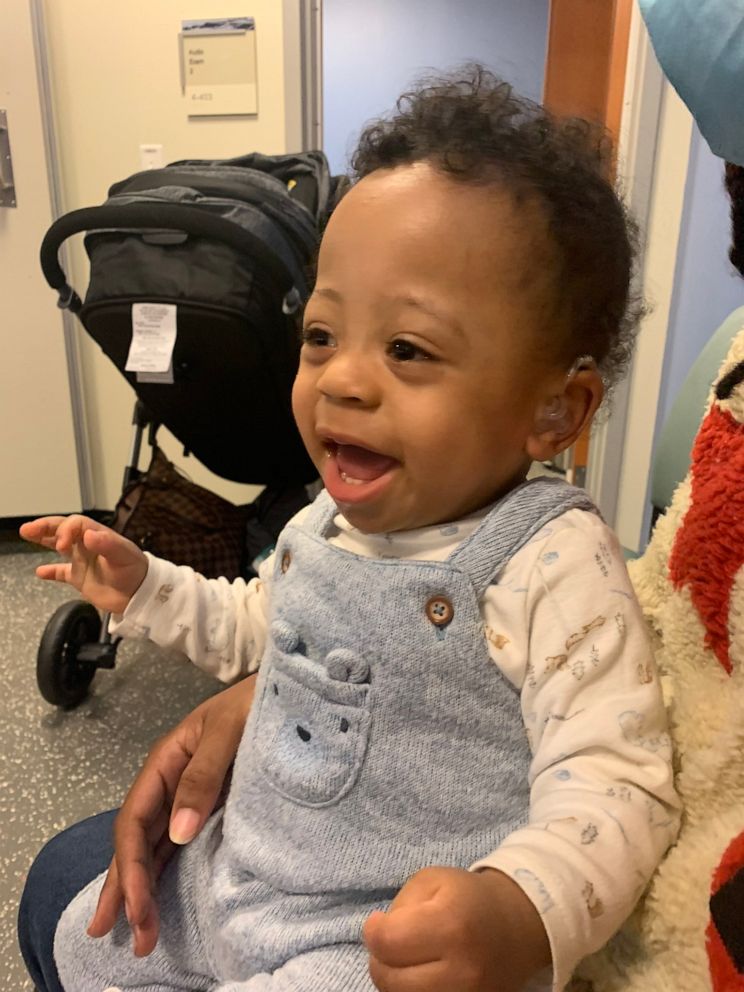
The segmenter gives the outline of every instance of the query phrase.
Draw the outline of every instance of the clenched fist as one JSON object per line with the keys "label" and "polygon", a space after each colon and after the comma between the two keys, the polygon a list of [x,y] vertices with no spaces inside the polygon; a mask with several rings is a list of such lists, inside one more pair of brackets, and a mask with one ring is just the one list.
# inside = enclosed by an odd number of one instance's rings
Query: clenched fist
{"label": "clenched fist", "polygon": [[495,870],[469,872],[461,869],[436,867],[420,871],[405,884],[387,912],[372,913],[364,927],[364,941],[370,953],[370,975],[379,992],[518,992],[532,975],[551,962],[548,939],[537,911],[519,886],[507,876]]}

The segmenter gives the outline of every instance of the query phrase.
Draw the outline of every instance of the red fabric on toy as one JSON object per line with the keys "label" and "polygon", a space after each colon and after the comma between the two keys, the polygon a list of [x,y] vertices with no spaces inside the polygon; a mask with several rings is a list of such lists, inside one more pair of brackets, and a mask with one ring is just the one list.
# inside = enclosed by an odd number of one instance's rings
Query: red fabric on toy
{"label": "red fabric on toy", "polygon": [[[706,930],[706,946],[708,954],[713,992],[744,992],[744,976],[737,969],[730,953],[723,941],[712,918]],[[712,896],[740,871],[744,869],[744,832],[729,845],[714,874],[711,890]],[[736,919],[735,924],[740,926],[740,920]]]}
{"label": "red fabric on toy", "polygon": [[741,481],[744,476],[744,426],[715,402],[703,421],[692,452],[690,507],[677,533],[669,562],[669,577],[676,588],[688,586],[694,604],[705,628],[705,642],[712,650],[727,673],[731,674],[728,625],[730,595],[736,573],[744,563],[744,488]]}

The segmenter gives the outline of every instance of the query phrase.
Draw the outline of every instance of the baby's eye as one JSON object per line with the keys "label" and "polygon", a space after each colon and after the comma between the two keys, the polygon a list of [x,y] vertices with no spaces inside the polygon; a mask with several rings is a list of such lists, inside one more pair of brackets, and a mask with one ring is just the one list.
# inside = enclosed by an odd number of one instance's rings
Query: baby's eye
{"label": "baby's eye", "polygon": [[333,342],[333,338],[329,332],[316,327],[311,327],[307,328],[303,328],[301,335],[301,340],[302,344],[312,347],[320,348],[332,346]]}
{"label": "baby's eye", "polygon": [[389,354],[395,361],[404,362],[429,360],[433,357],[422,348],[405,339],[396,339],[389,345]]}

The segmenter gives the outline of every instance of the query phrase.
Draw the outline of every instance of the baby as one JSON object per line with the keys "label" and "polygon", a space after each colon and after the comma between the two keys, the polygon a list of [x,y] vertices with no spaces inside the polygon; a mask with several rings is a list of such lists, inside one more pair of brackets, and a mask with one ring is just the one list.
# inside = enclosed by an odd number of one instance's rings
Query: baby
{"label": "baby", "polygon": [[123,916],[103,938],[85,935],[104,881],[100,877],[71,902],[56,931],[55,953],[62,985],[70,992],[201,990],[212,992],[447,992],[563,988],[579,958],[601,946],[624,921],[677,831],[678,813],[660,686],[618,544],[584,493],[556,480],[525,481],[531,461],[551,459],[584,432],[631,349],[634,322],[629,290],[633,253],[627,218],[606,177],[604,157],[588,127],[555,121],[478,66],[460,74],[426,81],[399,101],[396,115],[366,127],[353,161],[359,179],[335,210],[322,241],[314,290],[306,308],[293,409],[303,440],[323,479],[324,491],[289,523],[257,580],[229,584],[151,557],[117,534],[83,517],[45,518],[24,526],[22,536],[59,550],[68,561],[39,567],[40,577],[71,583],[96,606],[114,612],[114,631],[178,649],[228,682],[260,669],[256,696],[238,753],[226,804],[165,868],[159,886],[160,937],[152,954],[134,956]]}

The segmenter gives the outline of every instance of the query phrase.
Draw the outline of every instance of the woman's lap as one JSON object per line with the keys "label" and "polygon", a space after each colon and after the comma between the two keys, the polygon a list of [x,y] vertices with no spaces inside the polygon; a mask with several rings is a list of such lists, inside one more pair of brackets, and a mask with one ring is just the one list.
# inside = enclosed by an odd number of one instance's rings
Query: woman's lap
{"label": "woman's lap", "polygon": [[[59,922],[65,910],[94,879],[107,869],[113,854],[113,824],[116,814],[115,810],[88,819],[76,824],[50,840],[36,858],[29,871],[19,909],[18,923],[19,941],[26,965],[38,992],[63,992],[54,958],[54,941]],[[341,988],[367,991],[372,988],[367,969],[367,957],[361,945],[344,945],[343,948],[322,948],[294,958],[273,974],[259,974],[246,983],[236,983],[239,988],[283,990],[314,989],[319,973],[323,973],[323,985],[330,990],[337,987],[329,980],[341,981]],[[342,961],[335,958],[335,951],[343,952]],[[192,987],[203,987],[198,981]]]}
{"label": "woman's lap", "polygon": [[87,819],[69,828],[50,840],[38,855],[29,871],[19,909],[18,924],[19,942],[26,965],[39,992],[62,992],[53,956],[54,937],[58,921],[67,905],[91,880],[107,869],[113,855],[113,822],[117,811],[113,810]]}

